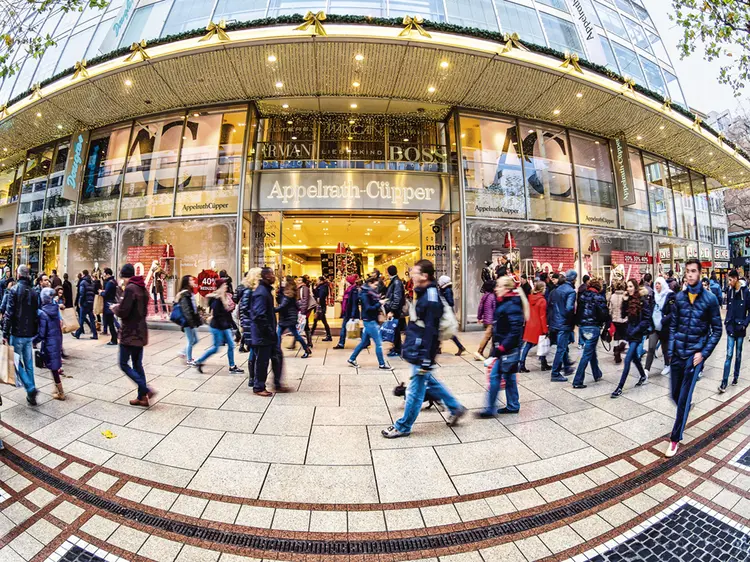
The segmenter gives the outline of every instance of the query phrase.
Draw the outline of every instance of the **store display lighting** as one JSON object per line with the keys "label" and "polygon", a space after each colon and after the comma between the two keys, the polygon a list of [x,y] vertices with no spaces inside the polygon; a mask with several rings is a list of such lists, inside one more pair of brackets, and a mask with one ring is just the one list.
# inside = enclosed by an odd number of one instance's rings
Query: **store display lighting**
{"label": "store display lighting", "polygon": [[58,130],[62,130],[63,128],[64,127],[60,124],[58,124],[57,127]]}
{"label": "store display lighting", "polygon": [[41,112],[37,112],[36,115],[37,118],[41,118],[42,117],[42,113]]}
{"label": "store display lighting", "polygon": [[292,120],[288,120],[287,123],[287,124],[292,125],[293,123],[293,121]]}
{"label": "store display lighting", "polygon": [[358,107],[356,103],[352,103],[351,105],[350,103],[350,108],[352,109],[356,109]]}
{"label": "store display lighting", "polygon": [[553,109],[553,114],[555,115],[559,115],[561,111],[559,109],[555,109],[554,111]]}
{"label": "store display lighting", "polygon": [[282,107],[284,109],[288,109],[289,107],[289,105],[287,104],[283,104]]}
{"label": "store display lighting", "polygon": [[349,124],[354,124],[355,122],[355,120],[354,119],[350,119],[349,122]]}
{"label": "store display lighting", "polygon": [[643,139],[643,137],[639,135],[640,136],[638,136],[635,138],[639,141]]}
{"label": "store display lighting", "polygon": [[577,98],[580,99],[584,96],[583,95],[581,92],[578,92],[576,95]]}

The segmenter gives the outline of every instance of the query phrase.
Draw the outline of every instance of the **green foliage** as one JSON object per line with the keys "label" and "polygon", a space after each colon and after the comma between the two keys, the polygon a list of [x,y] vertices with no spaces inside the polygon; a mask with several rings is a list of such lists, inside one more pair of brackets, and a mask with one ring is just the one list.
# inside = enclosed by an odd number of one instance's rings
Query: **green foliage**
{"label": "green foliage", "polygon": [[750,75],[750,0],[672,0],[674,13],[669,16],[681,28],[682,34],[678,47],[683,59],[702,47],[706,61],[712,61],[720,57],[731,57],[732,62],[721,66],[719,80],[732,87],[736,96],[740,95]]}

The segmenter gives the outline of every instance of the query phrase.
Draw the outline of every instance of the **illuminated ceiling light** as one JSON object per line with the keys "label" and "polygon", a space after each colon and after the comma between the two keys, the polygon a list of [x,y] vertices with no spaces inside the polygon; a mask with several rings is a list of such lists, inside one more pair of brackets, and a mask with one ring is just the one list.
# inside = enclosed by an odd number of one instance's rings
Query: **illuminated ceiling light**
{"label": "illuminated ceiling light", "polygon": [[361,87],[360,86],[360,82],[358,81],[353,81],[352,83],[352,87],[357,88]]}
{"label": "illuminated ceiling light", "polygon": [[433,93],[437,90],[436,89],[434,86],[429,86],[427,90],[428,90],[428,93]]}
{"label": "illuminated ceiling light", "polygon": [[272,63],[277,61],[277,57],[274,55],[269,55],[267,58],[268,62],[270,62]]}
{"label": "illuminated ceiling light", "polygon": [[659,128],[660,130],[664,130],[665,128],[664,124],[663,126],[662,124]]}
{"label": "illuminated ceiling light", "polygon": [[198,117],[201,115],[197,112],[195,112],[194,114],[193,112],[193,117]]}
{"label": "illuminated ceiling light", "polygon": [[356,109],[358,107],[356,103],[352,103],[351,105],[350,103],[350,108],[352,109]]}
{"label": "illuminated ceiling light", "polygon": [[591,161],[595,161],[597,159],[595,158],[591,158]]}
{"label": "illuminated ceiling light", "polygon": [[577,98],[579,99],[583,97],[583,94],[580,92],[579,91],[576,95]]}
{"label": "illuminated ceiling light", "polygon": [[408,138],[404,138],[403,141],[405,142],[409,142],[409,139]]}
{"label": "illuminated ceiling light", "polygon": [[292,122],[294,121],[290,120],[286,122],[288,123],[287,124],[291,125],[294,123]]}
{"label": "illuminated ceiling light", "polygon": [[639,141],[643,139],[643,137],[639,135],[640,136],[638,136],[635,138]]}
{"label": "illuminated ceiling light", "polygon": [[713,156],[713,152],[711,152],[713,151],[709,152],[709,156]]}
{"label": "illuminated ceiling light", "polygon": [[553,112],[554,115],[558,115],[560,114],[560,110],[559,109],[555,109]]}
{"label": "illuminated ceiling light", "polygon": [[131,79],[125,79],[124,84],[127,87],[131,87],[133,83]]}
{"label": "illuminated ceiling light", "polygon": [[694,158],[690,158],[689,161],[692,162],[694,161]]}
{"label": "illuminated ceiling light", "polygon": [[355,122],[355,120],[354,119],[350,119],[349,122],[349,124],[354,124]]}
{"label": "illuminated ceiling light", "polygon": [[466,134],[465,136],[465,133],[461,133],[461,138],[465,138]]}
{"label": "illuminated ceiling light", "polygon": [[57,127],[58,130],[62,130],[63,128],[64,127],[60,124],[58,124]]}
{"label": "illuminated ceiling light", "polygon": [[445,60],[443,60],[442,62],[441,60],[440,66],[441,68],[446,69],[449,67],[449,62]]}
{"label": "illuminated ceiling light", "polygon": [[356,54],[354,58],[355,58],[356,61],[360,62],[364,60],[364,55],[360,54]]}
{"label": "illuminated ceiling light", "polygon": [[349,140],[353,140],[353,137],[352,136],[348,136],[347,139]]}
{"label": "illuminated ceiling light", "polygon": [[600,141],[595,141],[595,144],[598,145],[600,144]]}
{"label": "illuminated ceiling light", "polygon": [[297,140],[297,137],[296,136],[292,136],[291,139],[293,140]]}
{"label": "illuminated ceiling light", "polygon": [[289,107],[289,105],[287,104],[283,104],[282,107],[284,109],[288,109]]}
{"label": "illuminated ceiling light", "polygon": [[277,82],[276,82],[275,86],[278,90],[279,89],[283,88],[283,82],[279,82],[281,81]]}
{"label": "illuminated ceiling light", "polygon": [[7,152],[8,151],[7,147],[4,147],[3,150],[3,152]]}

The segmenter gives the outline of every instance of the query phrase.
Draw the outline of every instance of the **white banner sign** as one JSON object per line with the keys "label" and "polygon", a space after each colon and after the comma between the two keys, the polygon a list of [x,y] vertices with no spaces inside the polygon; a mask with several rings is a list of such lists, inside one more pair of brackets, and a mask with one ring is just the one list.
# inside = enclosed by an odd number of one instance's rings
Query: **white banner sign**
{"label": "white banner sign", "polygon": [[566,0],[571,14],[585,46],[586,53],[584,58],[599,65],[606,66],[607,62],[606,56],[601,44],[599,36],[594,26],[598,19],[589,0]]}

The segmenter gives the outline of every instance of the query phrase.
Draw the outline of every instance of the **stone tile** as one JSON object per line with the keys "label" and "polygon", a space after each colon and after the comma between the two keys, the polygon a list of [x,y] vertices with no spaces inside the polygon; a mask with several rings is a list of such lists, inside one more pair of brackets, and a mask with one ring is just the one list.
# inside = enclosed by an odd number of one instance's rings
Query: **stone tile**
{"label": "stone tile", "polygon": [[533,562],[540,559],[550,556],[552,553],[538,537],[533,536],[528,538],[515,541],[515,545],[529,562]]}
{"label": "stone tile", "polygon": [[385,519],[383,511],[349,511],[347,515],[349,533],[366,532],[382,532],[386,531]]}
{"label": "stone tile", "polygon": [[558,475],[562,473],[591,465],[607,458],[602,453],[591,447],[550,458],[518,465],[516,467],[527,480],[532,482],[536,480]]}
{"label": "stone tile", "polygon": [[461,426],[451,428],[446,425],[444,420],[424,422],[418,418],[415,429],[407,438],[391,439],[387,439],[382,436],[381,431],[388,426],[380,425],[371,426],[367,427],[369,438],[370,447],[372,450],[381,449],[400,449],[420,447],[431,447],[441,445],[458,444],[460,442],[453,430]]}
{"label": "stone tile", "polygon": [[510,431],[541,458],[546,459],[587,447],[586,443],[554,422],[548,419],[543,419],[524,423],[520,423],[509,426]]}
{"label": "stone tile", "polygon": [[223,432],[179,426],[159,442],[144,458],[145,460],[184,469],[198,470],[222,437]]}
{"label": "stone tile", "polygon": [[456,502],[454,505],[462,521],[466,522],[489,518],[494,515],[490,507],[484,499]]}
{"label": "stone tile", "polygon": [[637,513],[622,503],[618,503],[599,512],[598,515],[608,523],[614,527],[618,527],[637,516]]}
{"label": "stone tile", "polygon": [[722,467],[713,474],[713,477],[727,483],[731,483],[739,474],[738,472],[727,467]]}
{"label": "stone tile", "polygon": [[337,406],[339,402],[338,390],[326,392],[295,392],[282,394],[278,394],[273,397],[272,404],[279,406],[299,406],[330,407]]}
{"label": "stone tile", "polygon": [[451,524],[460,523],[461,519],[456,509],[453,504],[442,504],[438,505],[421,507],[420,509],[423,520],[427,527],[432,527]]}
{"label": "stone tile", "polygon": [[19,502],[14,502],[0,512],[7,517],[17,525],[19,525],[28,519],[34,513]]}
{"label": "stone tile", "polygon": [[683,487],[690,485],[697,477],[694,473],[684,469],[681,469],[676,473],[669,477],[669,480]]}
{"label": "stone tile", "polygon": [[652,412],[627,420],[610,427],[626,437],[639,444],[643,444],[663,436],[669,434],[674,423],[674,418],[665,415],[658,412]]}
{"label": "stone tile", "polygon": [[523,555],[517,546],[513,543],[506,543],[500,545],[482,549],[479,552],[485,562],[526,562],[527,560]]}
{"label": "stone tile", "polygon": [[588,541],[612,529],[612,525],[598,515],[595,514],[570,524],[570,527],[585,540]]}
{"label": "stone tile", "polygon": [[106,541],[109,537],[119,526],[119,524],[111,520],[94,514],[87,522],[80,527],[82,531],[90,535],[103,541]]}
{"label": "stone tile", "polygon": [[659,460],[660,457],[647,450],[643,450],[631,456],[632,459],[645,466]]}
{"label": "stone tile", "polygon": [[102,465],[115,455],[113,452],[101,449],[79,441],[75,441],[63,448],[63,452],[88,462],[95,464]]}
{"label": "stone tile", "polygon": [[584,540],[569,526],[564,526],[541,534],[538,536],[552,553],[557,553],[566,550],[584,542]]}
{"label": "stone tile", "polygon": [[5,482],[10,489],[16,492],[20,492],[22,491],[31,485],[31,481],[20,474],[16,474],[16,475],[9,479]]}
{"label": "stone tile", "polygon": [[189,483],[194,474],[193,471],[176,468],[132,458],[122,455],[114,455],[105,465],[107,468],[137,477],[142,477],[147,474],[149,480],[164,484],[184,487]]}
{"label": "stone tile", "polygon": [[721,486],[712,481],[706,480],[694,489],[694,492],[704,497],[709,500],[712,500],[716,495],[724,489]]}
{"label": "stone tile", "polygon": [[94,400],[77,410],[75,413],[104,422],[122,426],[126,425],[140,415],[141,411],[132,407],[113,403],[101,400]]}
{"label": "stone tile", "polygon": [[[70,413],[65,416],[47,425],[41,429],[33,433],[32,437],[44,443],[48,446],[57,449],[61,449],[72,442],[81,437],[96,427],[100,425],[99,421],[73,413]],[[10,423],[6,419],[6,423]]]}
{"label": "stone tile", "polygon": [[76,479],[80,479],[84,475],[90,472],[91,468],[87,466],[74,462],[71,463],[61,471],[61,473],[71,478]]}
{"label": "stone tile", "polygon": [[394,531],[410,529],[423,528],[424,524],[419,509],[414,508],[412,509],[407,509],[385,510],[385,520],[388,531]]}
{"label": "stone tile", "polygon": [[500,495],[487,497],[485,500],[495,516],[498,516],[517,511],[515,507],[508,497],[507,495],[502,494]]}
{"label": "stone tile", "polygon": [[334,465],[370,465],[372,462],[366,426],[322,426],[314,425],[311,432],[305,464]]}
{"label": "stone tile", "polygon": [[257,426],[261,418],[261,414],[257,413],[253,413],[196,408],[188,417],[181,422],[181,425],[186,426],[212,430],[240,433],[252,433]]}
{"label": "stone tile", "polygon": [[340,511],[312,511],[310,521],[310,532],[342,533],[347,532],[347,516],[346,512]]}
{"label": "stone tile", "polygon": [[310,406],[278,406],[273,404],[268,407],[255,431],[256,434],[298,436],[303,436],[305,437],[309,435],[315,409]]}
{"label": "stone tile", "polygon": [[50,513],[57,518],[65,523],[70,524],[77,519],[80,515],[84,513],[84,510],[77,506],[67,501],[64,501],[53,509]]}
{"label": "stone tile", "polygon": [[263,528],[267,529],[271,527],[272,522],[275,510],[274,508],[245,505],[242,505],[236,518],[235,524],[259,528]]}
{"label": "stone tile", "polygon": [[120,525],[106,541],[112,544],[130,552],[136,553],[143,545],[149,536],[148,533],[143,532],[125,525]]}
{"label": "stone tile", "polygon": [[152,488],[142,501],[143,504],[152,507],[166,511],[168,511],[176,500],[179,495],[173,492],[156,488]]}
{"label": "stone tile", "polygon": [[735,493],[728,490],[724,490],[713,498],[713,502],[727,509],[731,510],[739,501],[742,497]]}
{"label": "stone tile", "polygon": [[176,559],[176,562],[215,562],[219,559],[220,552],[206,549],[189,545],[184,545],[180,551]]}
{"label": "stone tile", "polygon": [[640,515],[658,505],[658,502],[642,492],[623,501],[622,503]]}
{"label": "stone tile", "polygon": [[240,504],[211,500],[206,507],[201,516],[202,519],[206,519],[223,523],[234,523],[240,509]]}
{"label": "stone tile", "polygon": [[194,410],[191,407],[166,404],[159,402],[140,414],[140,415],[128,424],[128,427],[137,430],[143,430],[164,435],[168,434],[188,416]]}
{"label": "stone tile", "polygon": [[195,490],[217,494],[257,499],[269,468],[268,463],[258,463],[242,461],[221,459],[209,457],[189,484],[188,488]]}
{"label": "stone tile", "polygon": [[580,474],[562,480],[561,482],[575,494],[579,494],[585,491],[596,487],[596,483],[594,482],[584,474]]}
{"label": "stone tile", "polygon": [[[81,437],[80,441],[97,448],[137,458],[142,458],[160,441],[164,438],[162,435],[111,424],[101,424]],[[102,434],[106,431],[111,431],[116,437],[108,439]]]}
{"label": "stone tile", "polygon": [[375,476],[371,466],[335,466],[289,465],[273,464],[270,468],[260,495],[261,499],[281,501],[320,503],[369,503],[378,502]]}
{"label": "stone tile", "polygon": [[27,562],[19,555],[8,545],[0,549],[0,559],[4,562]]}
{"label": "stone tile", "polygon": [[545,504],[544,498],[533,488],[527,489],[507,494],[508,497],[513,504],[516,510],[520,511]]}
{"label": "stone tile", "polygon": [[180,494],[169,509],[169,511],[192,517],[199,518],[208,503],[208,500],[201,498],[184,494]]}
{"label": "stone tile", "polygon": [[478,492],[493,490],[526,482],[524,476],[514,467],[503,468],[461,475],[452,477],[452,481],[458,492],[462,495]]}
{"label": "stone tile", "polygon": [[[538,460],[537,455],[520,440],[514,437],[480,442],[465,443],[454,445],[439,446],[435,448],[445,469],[451,476],[508,467],[517,464]],[[488,451],[503,451],[503,454],[488,454]]]}
{"label": "stone tile", "polygon": [[26,499],[35,505],[40,508],[44,507],[56,498],[56,495],[50,492],[43,488],[39,487],[26,495]]}
{"label": "stone tile", "polygon": [[173,562],[184,545],[181,543],[162,538],[151,534],[136,554],[158,562]]}
{"label": "stone tile", "polygon": [[231,393],[219,394],[203,392],[195,392],[183,390],[172,390],[162,401],[163,403],[184,406],[208,408],[216,409],[220,408],[229,397]]}
{"label": "stone tile", "polygon": [[23,532],[9,543],[10,547],[25,560],[30,560],[40,551],[44,548],[44,545],[28,533],[27,532]]}
{"label": "stone tile", "polygon": [[231,433],[226,433],[212,452],[210,456],[230,459],[271,463],[300,464],[305,463],[305,457],[308,444],[308,437]]}
{"label": "stone tile", "polygon": [[114,485],[118,481],[117,477],[103,472],[99,472],[86,481],[86,484],[93,487],[101,490],[106,491]]}
{"label": "stone tile", "polygon": [[56,468],[66,460],[64,457],[55,453],[50,453],[40,459],[40,463],[50,468]]}
{"label": "stone tile", "polygon": [[731,511],[738,514],[746,519],[750,519],[750,500],[746,498],[741,498],[731,509]]}
{"label": "stone tile", "polygon": [[634,471],[637,470],[635,466],[623,459],[614,462],[607,465],[606,466],[616,474],[621,477]]}
{"label": "stone tile", "polygon": [[373,464],[378,483],[378,488],[381,502],[413,501],[456,495],[456,491],[440,459],[432,448],[413,448],[397,450],[382,450],[372,451]]}
{"label": "stone tile", "polygon": [[544,485],[535,487],[535,489],[543,498],[547,502],[551,502],[571,496],[573,493],[561,482],[557,481]]}
{"label": "stone tile", "polygon": [[477,419],[471,420],[471,423],[460,424],[455,426],[451,429],[462,443],[477,441],[483,441],[503,438],[512,436],[509,430],[496,419],[493,418],[489,419]]}
{"label": "stone tile", "polygon": [[628,399],[626,395],[620,397],[616,399],[613,399],[608,395],[598,396],[587,400],[590,404],[623,420],[629,420],[643,415],[649,413],[651,409],[643,405]]}
{"label": "stone tile", "polygon": [[676,491],[663,483],[659,483],[644,490],[644,493],[656,500],[657,502],[661,503],[672,497],[676,492]]}
{"label": "stone tile", "polygon": [[702,472],[706,472],[714,467],[716,463],[714,463],[703,458],[699,458],[688,465],[697,471]]}
{"label": "stone tile", "polygon": [[151,489],[150,487],[133,482],[126,482],[124,486],[118,491],[116,495],[123,498],[136,502],[141,502]]}
{"label": "stone tile", "polygon": [[321,406],[316,408],[313,424],[326,426],[341,425],[382,425],[386,427],[392,423],[391,416],[387,408],[384,404],[383,406],[367,407],[333,407]]}
{"label": "stone tile", "polygon": [[619,477],[606,466],[601,467],[588,471],[584,474],[593,481],[596,485],[601,485],[611,481],[615,480]]}
{"label": "stone tile", "polygon": [[306,510],[280,509],[276,509],[271,529],[303,532],[307,532],[309,527],[311,512]]}
{"label": "stone tile", "polygon": [[598,408],[590,408],[551,418],[552,422],[553,421],[575,435],[611,426],[620,422],[619,418]]}
{"label": "stone tile", "polygon": [[44,519],[41,519],[26,530],[33,537],[44,545],[50,544],[61,532],[60,528]]}

